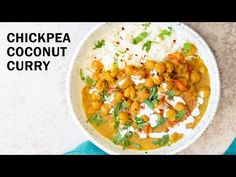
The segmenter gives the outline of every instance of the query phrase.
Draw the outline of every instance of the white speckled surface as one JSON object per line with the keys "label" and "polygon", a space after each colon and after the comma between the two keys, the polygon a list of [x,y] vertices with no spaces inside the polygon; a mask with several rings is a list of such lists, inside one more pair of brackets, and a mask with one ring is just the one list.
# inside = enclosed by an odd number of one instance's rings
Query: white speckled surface
{"label": "white speckled surface", "polygon": [[[28,23],[0,23],[0,121],[0,154],[61,154],[72,149],[85,140],[85,138],[75,124],[67,108],[66,97],[65,93],[66,89],[65,81],[70,61],[80,40],[96,23],[36,23],[32,24]],[[235,47],[236,37],[236,27],[235,23],[187,23],[203,37],[210,46],[215,54],[220,69],[222,93],[218,111],[212,123],[204,134],[194,143],[179,154],[222,154],[236,135],[235,106],[235,76]],[[19,72],[9,71],[6,68],[6,63],[9,59],[6,54],[6,47],[9,46],[6,41],[6,34],[9,32],[66,32],[70,33],[72,41],[68,46],[68,52],[66,58],[60,58],[52,59],[48,72],[27,72],[23,71]]]}

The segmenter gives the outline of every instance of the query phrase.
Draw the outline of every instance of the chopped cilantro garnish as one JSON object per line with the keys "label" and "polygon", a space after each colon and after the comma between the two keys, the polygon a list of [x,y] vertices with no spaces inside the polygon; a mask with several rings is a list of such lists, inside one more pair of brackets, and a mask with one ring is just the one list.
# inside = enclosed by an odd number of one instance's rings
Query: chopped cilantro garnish
{"label": "chopped cilantro garnish", "polygon": [[171,34],[173,30],[171,27],[168,27],[168,29],[161,30],[161,31],[158,36],[162,39],[164,39],[165,36],[171,36]]}
{"label": "chopped cilantro garnish", "polygon": [[147,32],[143,32],[141,33],[136,37],[132,40],[132,43],[136,45],[137,44],[141,42],[141,40],[142,42],[144,38],[145,39],[149,34]]}
{"label": "chopped cilantro garnish", "polygon": [[89,77],[90,76],[85,77],[83,74],[82,69],[80,69],[80,77],[82,81],[83,81],[87,84],[91,86],[94,86],[96,82],[96,81]]}
{"label": "chopped cilantro garnish", "polygon": [[156,128],[157,127],[158,127],[162,125],[166,122],[166,118],[159,116],[156,122],[157,122]]}
{"label": "chopped cilantro garnish", "polygon": [[138,129],[142,129],[147,123],[140,117],[135,117],[135,123],[137,124],[138,128]]}
{"label": "chopped cilantro garnish", "polygon": [[186,113],[188,111],[184,110],[180,110],[182,111],[177,112],[175,116],[176,119],[181,120]]}
{"label": "chopped cilantro garnish", "polygon": [[92,116],[88,118],[88,121],[91,122],[95,122],[97,126],[99,126],[104,123],[105,123],[104,119],[103,118],[100,114],[101,113],[96,112],[98,113],[96,113]]}
{"label": "chopped cilantro garnish", "polygon": [[169,90],[167,93],[169,99],[173,99],[174,95],[175,97],[175,92],[173,90]]}
{"label": "chopped cilantro garnish", "polygon": [[154,104],[150,101],[148,100],[150,99],[147,99],[143,101],[145,102],[143,103],[147,104],[148,107],[152,109],[154,109]]}
{"label": "chopped cilantro garnish", "polygon": [[144,30],[147,30],[148,26],[149,28],[151,24],[152,23],[148,22],[141,25],[144,27]]}
{"label": "chopped cilantro garnish", "polygon": [[100,48],[104,46],[105,44],[105,40],[98,40],[97,43],[96,43],[94,48],[92,49],[94,50],[98,48]]}
{"label": "chopped cilantro garnish", "polygon": [[127,106],[124,102],[123,104],[123,100],[121,100],[113,106],[114,111],[113,112],[114,122],[115,120],[114,128],[117,129],[119,125],[119,121],[118,116],[119,112],[120,112],[127,108],[126,106]]}
{"label": "chopped cilantro garnish", "polygon": [[122,137],[120,132],[119,132],[113,136],[112,140],[114,144],[118,145],[122,145],[124,149],[128,147],[128,146],[132,144],[132,142],[130,140],[131,136],[132,138],[133,133],[129,131],[123,136]]}
{"label": "chopped cilantro garnish", "polygon": [[157,88],[159,87],[155,86],[149,89],[150,96],[149,97],[149,98],[144,101],[145,104],[147,104],[149,108],[154,109],[154,104],[158,103],[160,99],[158,93],[157,92]]}
{"label": "chopped cilantro garnish", "polygon": [[168,144],[169,140],[169,135],[167,134],[168,135],[164,135],[162,138],[158,139],[152,143],[155,145],[164,146]]}
{"label": "chopped cilantro garnish", "polygon": [[149,51],[151,48],[152,41],[148,41],[144,43],[142,47],[142,50],[145,50],[146,52],[150,52]]}
{"label": "chopped cilantro garnish", "polygon": [[185,43],[184,43],[183,47],[183,51],[184,55],[187,55],[191,49],[191,43],[187,42]]}

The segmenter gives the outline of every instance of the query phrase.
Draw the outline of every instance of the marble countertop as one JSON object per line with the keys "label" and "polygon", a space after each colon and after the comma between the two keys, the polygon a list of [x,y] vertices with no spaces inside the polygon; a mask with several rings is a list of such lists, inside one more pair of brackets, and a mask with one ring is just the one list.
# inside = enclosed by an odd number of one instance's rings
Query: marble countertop
{"label": "marble countertop", "polygon": [[[0,106],[0,154],[62,154],[72,149],[82,142],[86,140],[83,134],[76,126],[68,110],[66,99],[66,86],[65,81],[70,61],[81,38],[97,23],[0,23]],[[236,57],[236,23],[186,23],[199,33],[207,42],[215,54],[220,71],[221,81],[221,98],[217,113],[214,118],[212,123],[207,130],[199,139],[186,149],[178,154],[222,154],[227,148],[236,135],[236,119],[234,116],[236,113],[236,88],[236,75],[235,71],[236,65],[235,61]],[[6,34],[11,31],[12,32],[68,32],[72,40],[68,47],[67,56],[51,60],[49,71],[36,72],[34,71],[7,71],[6,64],[10,59],[6,54],[6,48],[10,46],[6,41]]]}

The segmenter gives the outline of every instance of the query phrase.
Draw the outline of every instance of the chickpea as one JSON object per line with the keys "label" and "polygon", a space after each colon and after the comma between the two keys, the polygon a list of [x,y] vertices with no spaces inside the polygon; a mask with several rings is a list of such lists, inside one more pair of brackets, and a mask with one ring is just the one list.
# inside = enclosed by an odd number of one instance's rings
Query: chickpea
{"label": "chickpea", "polygon": [[182,76],[187,79],[189,80],[190,76],[191,75],[187,72],[185,73],[183,73]]}
{"label": "chickpea", "polygon": [[149,121],[149,117],[145,115],[143,115],[141,116],[144,121],[147,122]]}
{"label": "chickpea", "polygon": [[173,85],[173,81],[172,80],[168,80],[167,82],[166,80],[166,86],[167,84],[166,89],[167,91],[168,89],[168,91],[172,89]]}
{"label": "chickpea", "polygon": [[124,101],[125,104],[126,102],[129,108],[130,108],[132,104],[132,101],[130,99],[126,99],[128,100]]}
{"label": "chickpea", "polygon": [[98,80],[96,83],[95,88],[101,92],[104,90],[105,86],[105,81],[103,80]]}
{"label": "chickpea", "polygon": [[120,92],[116,92],[114,96],[115,101],[116,103],[122,99],[123,98],[123,94]]}
{"label": "chickpea", "polygon": [[88,94],[89,94],[90,88],[90,87],[86,85],[83,89],[83,91],[81,92]]}
{"label": "chickpea", "polygon": [[196,86],[193,84],[191,85],[190,86],[189,92],[194,96],[197,97],[197,95],[198,95]]}
{"label": "chickpea", "polygon": [[156,71],[159,73],[164,73],[166,71],[166,67],[164,63],[162,62],[158,62],[155,66]]}
{"label": "chickpea", "polygon": [[169,109],[166,113],[167,119],[172,122],[175,121],[175,117],[176,113],[175,110],[171,109]]}
{"label": "chickpea", "polygon": [[109,88],[115,88],[117,84],[117,83],[114,79],[113,81],[109,81],[108,84]]}
{"label": "chickpea", "polygon": [[100,77],[101,73],[97,71],[95,71],[92,76],[93,79],[97,81],[98,79],[99,81]]}
{"label": "chickpea", "polygon": [[97,93],[93,92],[91,95],[91,99],[94,101],[98,101],[102,99],[101,98]]}
{"label": "chickpea", "polygon": [[178,96],[181,95],[181,91],[177,88],[175,87],[171,89],[174,91],[174,95]]}
{"label": "chickpea", "polygon": [[144,66],[145,66],[146,69],[150,71],[154,69],[156,64],[156,62],[152,60],[147,60]]}
{"label": "chickpea", "polygon": [[92,108],[97,111],[98,110],[99,110],[102,105],[102,102],[96,101],[92,101],[91,104]]}
{"label": "chickpea", "polygon": [[94,114],[95,114],[96,110],[92,107],[91,106],[86,109],[86,114],[87,112],[88,116],[90,116]]}
{"label": "chickpea", "polygon": [[124,83],[119,87],[122,89],[124,89],[132,85],[134,85],[134,82],[129,78],[127,78]]}
{"label": "chickpea", "polygon": [[102,71],[104,66],[103,65],[100,61],[96,60],[95,59],[92,63],[92,68],[96,70],[94,71],[101,72]]}
{"label": "chickpea", "polygon": [[120,117],[121,124],[125,125],[126,124],[130,117],[128,113],[126,112],[120,112],[118,115],[119,119]]}
{"label": "chickpea", "polygon": [[139,68],[136,73],[136,74],[140,76],[140,79],[144,78],[146,74],[145,70],[141,68]]}
{"label": "chickpea", "polygon": [[129,76],[132,75],[134,75],[136,70],[135,71],[135,66],[131,65],[127,65],[125,68],[125,74]]}
{"label": "chickpea", "polygon": [[186,107],[183,103],[179,102],[175,105],[175,110],[179,111],[184,110],[186,110]]}
{"label": "chickpea", "polygon": [[137,94],[137,100],[140,102],[142,102],[149,97],[150,94],[145,90],[140,90],[142,91],[138,91]]}
{"label": "chickpea", "polygon": [[165,62],[166,70],[169,74],[170,73],[173,71],[174,71],[174,66],[171,62],[167,61]]}
{"label": "chickpea", "polygon": [[163,73],[162,75],[165,81],[166,80],[171,80],[171,74],[166,72],[167,73]]}
{"label": "chickpea", "polygon": [[192,71],[190,77],[192,83],[198,83],[200,80],[200,76],[196,71]]}
{"label": "chickpea", "polygon": [[103,104],[101,107],[101,113],[104,115],[108,115],[110,108],[111,107],[107,104]]}
{"label": "chickpea", "polygon": [[123,80],[126,76],[126,74],[122,71],[124,70],[120,70],[117,74],[116,76],[118,80]]}
{"label": "chickpea", "polygon": [[115,78],[117,76],[118,72],[118,71],[113,69],[110,74],[112,78]]}
{"label": "chickpea", "polygon": [[103,72],[101,77],[105,80],[108,81],[113,81],[113,79],[110,73],[111,72]]}
{"label": "chickpea", "polygon": [[145,82],[145,86],[149,88],[153,87],[155,84],[153,81],[152,77],[148,77],[150,78],[147,78]]}
{"label": "chickpea", "polygon": [[133,115],[137,115],[139,113],[140,109],[140,104],[136,101],[134,101],[131,106],[131,112]]}
{"label": "chickpea", "polygon": [[156,76],[152,77],[153,82],[157,85],[160,85],[163,80],[163,77],[161,76]]}
{"label": "chickpea", "polygon": [[182,74],[187,72],[188,70],[188,65],[186,63],[182,63],[178,65],[176,69],[176,71],[178,74]]}
{"label": "chickpea", "polygon": [[135,94],[135,89],[131,86],[125,89],[127,90],[124,91],[124,95],[126,98],[130,98],[132,101],[135,97],[136,93]]}

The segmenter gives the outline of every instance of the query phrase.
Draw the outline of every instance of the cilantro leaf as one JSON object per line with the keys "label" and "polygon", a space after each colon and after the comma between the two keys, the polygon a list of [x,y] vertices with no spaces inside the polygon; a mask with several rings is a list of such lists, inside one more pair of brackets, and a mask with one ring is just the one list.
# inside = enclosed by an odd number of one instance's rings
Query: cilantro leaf
{"label": "cilantro leaf", "polygon": [[100,95],[102,99],[103,102],[105,102],[108,98],[110,96],[108,92],[108,83],[109,82],[105,81],[104,89],[103,92],[100,93]]}
{"label": "cilantro leaf", "polygon": [[114,63],[116,69],[120,68],[118,66],[118,59],[116,57]]}
{"label": "cilantro leaf", "polygon": [[94,86],[95,84],[97,82],[88,76],[86,78],[83,74],[82,69],[80,69],[80,77],[82,81],[85,81],[85,83],[91,86]]}
{"label": "cilantro leaf", "polygon": [[137,124],[138,128],[138,129],[142,129],[147,123],[140,117],[135,117],[135,123]]}
{"label": "cilantro leaf", "polygon": [[96,43],[94,48],[92,49],[94,50],[98,48],[100,48],[104,46],[105,44],[105,40],[98,40],[97,43]]}
{"label": "cilantro leaf", "polygon": [[149,35],[147,32],[143,32],[141,33],[136,37],[132,40],[132,43],[135,45],[139,43]]}
{"label": "cilantro leaf", "polygon": [[151,24],[152,23],[148,22],[141,25],[143,26],[146,31],[148,27],[150,27]]}
{"label": "cilantro leaf", "polygon": [[103,118],[100,114],[101,113],[96,112],[98,113],[96,113],[90,117],[88,119],[89,122],[95,122],[97,126],[99,126],[104,123],[105,123],[105,120]]}
{"label": "cilantro leaf", "polygon": [[114,144],[118,145],[122,145],[124,149],[128,147],[128,146],[132,144],[132,142],[130,140],[131,136],[132,138],[133,133],[129,131],[123,136],[122,137],[120,132],[119,132],[113,136],[112,140]]}
{"label": "cilantro leaf", "polygon": [[164,146],[168,144],[169,140],[169,135],[167,134],[168,135],[164,135],[162,138],[158,139],[152,143],[155,145]]}
{"label": "cilantro leaf", "polygon": [[91,86],[94,86],[96,82],[94,82],[96,81],[91,78],[87,76],[85,80],[86,83]]}
{"label": "cilantro leaf", "polygon": [[148,105],[149,108],[154,109],[154,104],[150,101],[147,99],[143,101],[145,102],[144,103]]}
{"label": "cilantro leaf", "polygon": [[168,29],[161,30],[161,31],[158,36],[163,40],[165,36],[171,36],[171,34],[173,30],[171,27],[168,27]]}
{"label": "cilantro leaf", "polygon": [[185,43],[184,43],[183,47],[183,51],[184,55],[187,55],[191,49],[191,43],[187,42]]}
{"label": "cilantro leaf", "polygon": [[188,111],[184,110],[180,110],[182,111],[177,112],[175,116],[176,119],[181,120],[186,113]]}
{"label": "cilantro leaf", "polygon": [[113,106],[114,111],[113,112],[114,122],[115,120],[114,128],[117,129],[119,125],[119,120],[118,116],[119,112],[122,112],[125,108],[126,107],[125,102],[123,105],[123,100],[121,100]]}
{"label": "cilantro leaf", "polygon": [[144,100],[144,104],[145,102],[147,104],[149,108],[153,109],[154,108],[154,104],[158,103],[160,99],[158,93],[157,92],[157,88],[159,87],[155,86],[153,88],[152,86],[149,90],[150,95],[148,99]]}
{"label": "cilantro leaf", "polygon": [[167,93],[169,99],[173,99],[174,95],[175,97],[175,92],[173,90],[169,90]]}
{"label": "cilantro leaf", "polygon": [[146,53],[147,51],[148,53],[151,48],[152,41],[148,41],[144,43],[142,47],[142,51],[143,50],[145,49]]}
{"label": "cilantro leaf", "polygon": [[158,118],[156,122],[157,122],[156,128],[157,127],[158,127],[162,125],[166,122],[166,118],[159,116],[158,117]]}
{"label": "cilantro leaf", "polygon": [[82,69],[80,69],[80,77],[82,81],[85,81],[85,77],[84,77]]}

